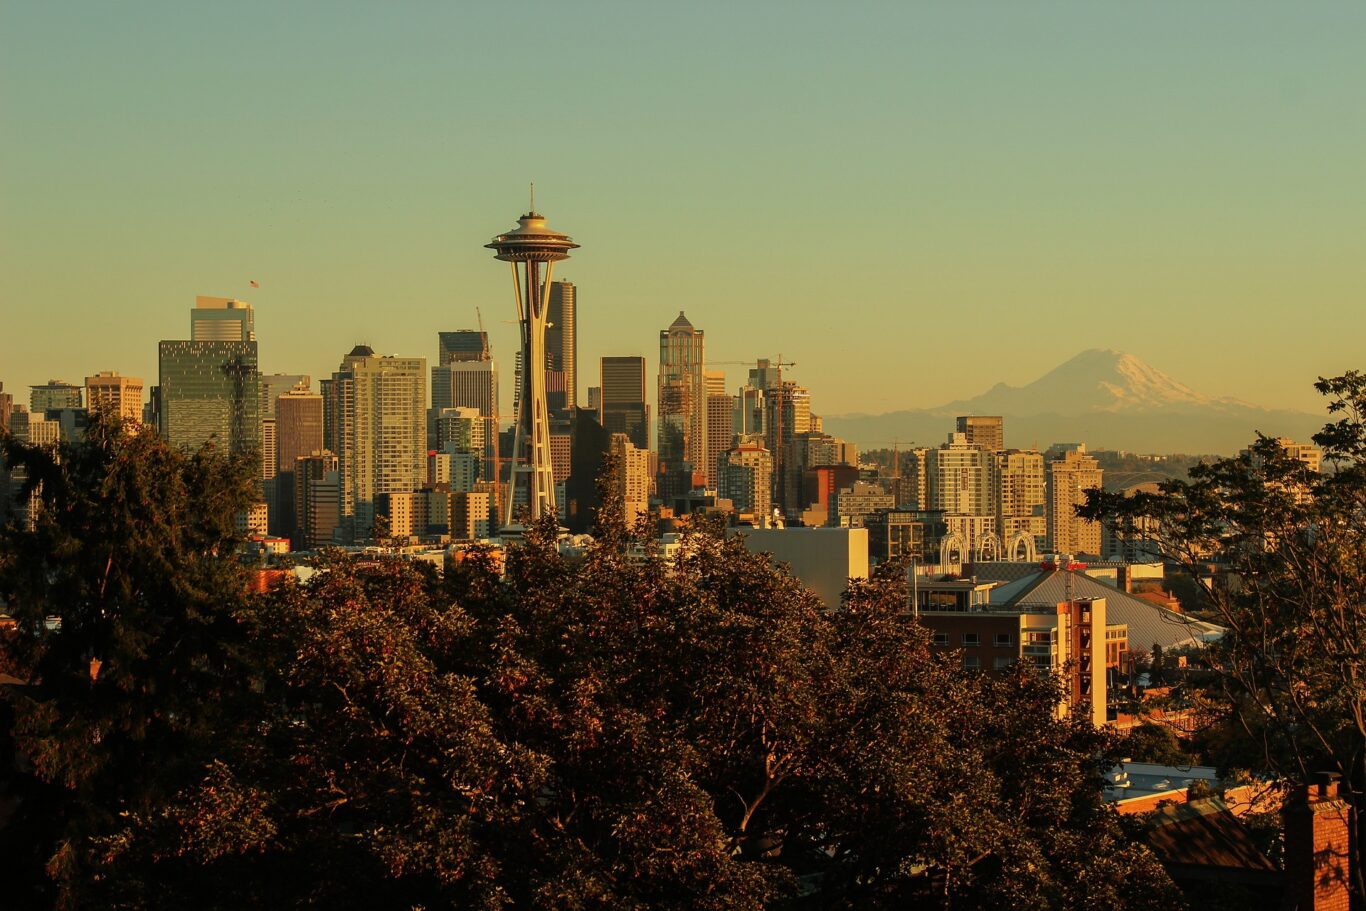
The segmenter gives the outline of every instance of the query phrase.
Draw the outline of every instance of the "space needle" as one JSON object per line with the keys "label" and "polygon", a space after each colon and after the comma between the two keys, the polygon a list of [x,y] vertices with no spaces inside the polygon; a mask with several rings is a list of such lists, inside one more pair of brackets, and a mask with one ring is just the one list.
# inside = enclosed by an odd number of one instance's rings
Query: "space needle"
{"label": "space needle", "polygon": [[497,236],[486,247],[495,251],[495,258],[510,263],[520,331],[522,365],[510,478],[503,510],[503,528],[514,530],[514,511],[519,489],[523,489],[530,522],[534,523],[545,514],[558,515],[555,493],[545,379],[547,311],[554,263],[569,258],[569,251],[579,247],[568,235],[550,230],[543,215],[535,213],[533,192],[530,210],[518,219],[518,227]]}

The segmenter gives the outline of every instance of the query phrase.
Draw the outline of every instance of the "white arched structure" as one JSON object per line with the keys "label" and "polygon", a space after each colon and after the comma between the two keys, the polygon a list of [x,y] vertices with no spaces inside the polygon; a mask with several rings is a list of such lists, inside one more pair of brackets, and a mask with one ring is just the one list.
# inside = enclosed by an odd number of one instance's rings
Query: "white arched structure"
{"label": "white arched structure", "polygon": [[1001,560],[1002,548],[1000,539],[995,533],[989,533],[982,536],[977,543],[976,560],[983,562],[993,562]]}
{"label": "white arched structure", "polygon": [[1006,560],[1013,562],[1035,562],[1037,558],[1034,536],[1025,532],[1017,532],[1010,540],[1006,548]]}
{"label": "white arched structure", "polygon": [[940,552],[940,563],[945,572],[959,573],[968,554],[965,543],[960,535],[956,533],[952,533],[942,538]]}

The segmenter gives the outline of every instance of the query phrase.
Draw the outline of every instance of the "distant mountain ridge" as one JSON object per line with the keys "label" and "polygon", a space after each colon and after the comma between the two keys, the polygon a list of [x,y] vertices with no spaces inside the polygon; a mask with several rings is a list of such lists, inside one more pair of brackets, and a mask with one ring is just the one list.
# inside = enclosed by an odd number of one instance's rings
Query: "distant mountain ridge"
{"label": "distant mountain ridge", "polygon": [[1093,449],[1117,449],[1148,453],[1232,454],[1247,445],[1258,432],[1304,440],[1323,427],[1327,416],[1295,411],[1265,409],[1233,398],[1209,396],[1196,391],[1129,353],[1089,348],[1021,388],[999,383],[979,396],[929,408],[870,415],[827,416],[825,430],[870,449],[894,443],[938,446],[952,430],[955,415],[1003,415],[1007,445],[1015,448],[1045,447],[1056,441],[1084,441]]}

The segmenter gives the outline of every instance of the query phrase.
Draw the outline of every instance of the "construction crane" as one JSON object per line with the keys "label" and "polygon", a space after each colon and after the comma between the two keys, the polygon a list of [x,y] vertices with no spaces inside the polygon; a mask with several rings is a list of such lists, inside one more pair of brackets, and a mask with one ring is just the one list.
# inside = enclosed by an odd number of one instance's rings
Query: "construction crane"
{"label": "construction crane", "polygon": [[[708,361],[704,362],[704,366],[743,366],[758,367],[758,361],[763,359],[750,359],[752,360],[734,361]],[[769,366],[781,369],[784,367],[796,367],[796,362],[783,362],[780,355],[778,361],[769,361]]]}
{"label": "construction crane", "polygon": [[[772,437],[773,443],[773,450],[771,454],[773,461],[773,476],[777,481],[777,487],[782,491],[779,506],[784,509],[787,496],[787,485],[783,470],[783,449],[784,439],[783,402],[778,401],[774,409],[775,418]],[[768,362],[765,366],[776,369],[776,378],[772,388],[783,390],[782,371],[783,367],[795,367],[797,363],[784,361],[780,353],[777,360],[761,359],[742,361],[710,361],[709,366],[746,366],[758,369],[763,360]]]}

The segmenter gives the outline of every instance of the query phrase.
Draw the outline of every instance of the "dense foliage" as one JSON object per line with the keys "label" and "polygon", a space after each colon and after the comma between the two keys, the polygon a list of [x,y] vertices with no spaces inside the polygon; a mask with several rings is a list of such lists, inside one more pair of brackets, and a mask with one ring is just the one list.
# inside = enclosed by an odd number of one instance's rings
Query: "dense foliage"
{"label": "dense foliage", "polygon": [[96,430],[89,444],[50,454],[12,445],[8,455],[41,481],[45,508],[33,533],[10,527],[0,539],[0,590],[19,625],[5,641],[5,669],[29,683],[8,689],[22,769],[13,789],[23,800],[3,833],[32,903],[82,907],[540,908],[544,909],[1065,908],[1148,907],[1168,880],[1146,851],[1125,841],[1100,801],[1099,777],[1113,744],[1083,720],[1057,719],[1055,683],[1034,674],[971,673],[932,653],[925,632],[905,616],[904,572],[894,570],[852,586],[843,609],[831,613],[789,577],[714,530],[693,534],[677,561],[647,557],[611,499],[600,512],[597,542],[582,559],[561,556],[551,526],[538,527],[498,565],[493,554],[475,551],[443,573],[399,561],[325,557],[312,578],[251,597],[232,551],[231,521],[250,485],[241,464],[172,453],[152,437]]}

